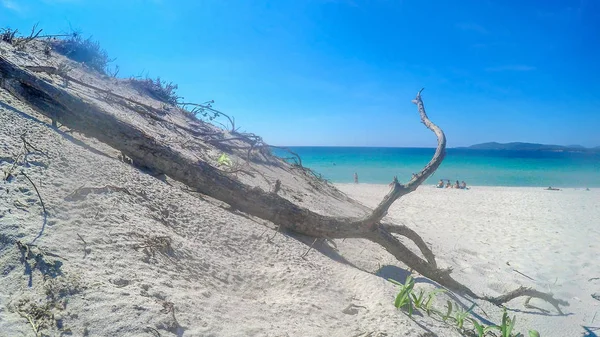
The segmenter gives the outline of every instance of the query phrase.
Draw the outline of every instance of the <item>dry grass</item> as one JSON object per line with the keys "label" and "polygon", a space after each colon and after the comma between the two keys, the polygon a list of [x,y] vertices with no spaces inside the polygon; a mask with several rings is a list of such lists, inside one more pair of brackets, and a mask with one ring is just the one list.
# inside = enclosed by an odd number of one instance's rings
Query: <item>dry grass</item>
{"label": "dry grass", "polygon": [[171,82],[167,82],[162,80],[158,77],[154,79],[147,77],[143,79],[141,78],[130,78],[128,81],[132,87],[141,93],[146,94],[159,101],[169,104],[173,105],[177,105],[179,97],[176,92],[178,85]]}
{"label": "dry grass", "polygon": [[106,74],[108,68],[108,64],[114,60],[109,58],[107,51],[100,46],[99,42],[91,39],[91,37],[87,39],[83,39],[80,34],[74,33],[71,37],[64,39],[59,39],[51,40],[50,43],[56,51],[74,61],[82,63],[102,74]]}

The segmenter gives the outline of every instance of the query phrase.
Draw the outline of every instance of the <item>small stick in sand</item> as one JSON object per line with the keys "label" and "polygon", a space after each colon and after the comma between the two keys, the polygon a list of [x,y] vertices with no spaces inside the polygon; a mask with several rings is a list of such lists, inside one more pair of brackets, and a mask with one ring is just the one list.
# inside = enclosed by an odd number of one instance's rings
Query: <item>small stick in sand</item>
{"label": "small stick in sand", "polygon": [[35,147],[30,143],[26,140],[25,135],[27,133],[24,133],[20,135],[20,137],[23,142],[23,146],[25,150],[26,154],[27,153],[33,152],[29,150],[32,149],[37,152],[46,156],[48,156],[49,155],[45,152],[40,150]]}
{"label": "small stick in sand", "polygon": [[90,250],[90,249],[87,248],[87,243],[79,233],[76,233],[79,238],[83,243],[84,256],[82,257],[85,258],[87,256]]}
{"label": "small stick in sand", "polygon": [[307,251],[300,257],[304,259],[305,259],[305,258],[310,251],[311,250],[318,239],[319,238],[315,238],[314,240]]}
{"label": "small stick in sand", "polygon": [[278,226],[276,231],[274,235],[267,240],[268,242],[272,242],[272,241],[279,232],[281,228],[281,226]]}
{"label": "small stick in sand", "polygon": [[521,272],[516,269],[513,268],[513,272],[514,271],[523,276],[533,281],[534,281],[536,280],[531,277]]}
{"label": "small stick in sand", "polygon": [[33,186],[37,194],[41,204],[43,211],[43,222],[42,227],[38,236],[31,241],[31,245],[32,244],[43,234],[45,227],[48,213],[46,209],[42,198],[37,187],[33,181],[22,171],[21,170],[21,174],[26,177],[26,178]]}

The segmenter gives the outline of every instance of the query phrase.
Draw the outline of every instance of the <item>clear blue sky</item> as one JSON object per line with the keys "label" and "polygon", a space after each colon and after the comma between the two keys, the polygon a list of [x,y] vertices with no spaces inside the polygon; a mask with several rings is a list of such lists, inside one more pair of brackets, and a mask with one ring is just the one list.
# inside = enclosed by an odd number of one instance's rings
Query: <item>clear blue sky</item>
{"label": "clear blue sky", "polygon": [[179,92],[188,101],[203,102],[214,98],[216,107],[235,116],[242,129],[260,134],[270,143],[285,145],[396,146],[434,147],[435,139],[419,122],[415,107],[410,102],[419,88],[426,87],[423,96],[431,118],[446,130],[450,147],[490,141],[516,141],[600,146],[600,0],[546,1],[483,0],[458,2],[442,0],[423,1],[293,0],[262,1],[190,0],[169,1],[165,0],[0,0],[0,25],[27,31],[38,21],[46,34],[67,31],[70,25],[99,40],[120,67],[122,77],[146,73],[179,83]]}

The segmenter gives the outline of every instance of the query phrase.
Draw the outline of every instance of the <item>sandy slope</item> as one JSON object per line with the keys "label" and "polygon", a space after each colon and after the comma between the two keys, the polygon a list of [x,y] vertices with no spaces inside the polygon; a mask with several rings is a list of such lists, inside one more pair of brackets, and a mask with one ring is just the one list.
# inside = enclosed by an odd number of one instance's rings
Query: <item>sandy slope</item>
{"label": "sandy slope", "polygon": [[[564,309],[567,316],[555,316],[541,315],[539,311],[523,308],[523,299],[517,299],[508,303],[518,317],[517,327],[537,329],[543,336],[583,336],[587,327],[600,327],[600,302],[590,295],[600,292],[600,264],[598,258],[600,251],[600,190],[567,189],[560,191],[547,191],[537,188],[473,187],[469,190],[437,189],[430,186],[422,186],[415,192],[403,198],[391,208],[389,217],[397,222],[403,222],[418,231],[432,246],[439,259],[440,266],[454,266],[454,276],[480,294],[498,295],[522,285],[555,293],[557,297],[570,301],[570,306]],[[345,184],[337,186],[344,192],[370,206],[374,206],[388,190],[386,185]],[[483,309],[492,317],[500,317],[498,310],[482,302]],[[533,299],[530,303],[554,312],[547,304]]]}

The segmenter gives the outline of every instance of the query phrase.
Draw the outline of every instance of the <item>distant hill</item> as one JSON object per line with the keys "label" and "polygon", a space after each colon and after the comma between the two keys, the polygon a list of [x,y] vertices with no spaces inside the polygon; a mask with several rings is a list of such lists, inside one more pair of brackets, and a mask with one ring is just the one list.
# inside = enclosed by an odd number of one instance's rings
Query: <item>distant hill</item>
{"label": "distant hill", "polygon": [[593,148],[587,148],[583,146],[579,145],[571,145],[567,146],[557,145],[539,144],[535,143],[513,142],[509,143],[487,142],[466,147],[462,147],[462,149],[489,150],[514,150],[541,151],[549,151],[572,152],[595,152],[600,151],[600,146]]}

